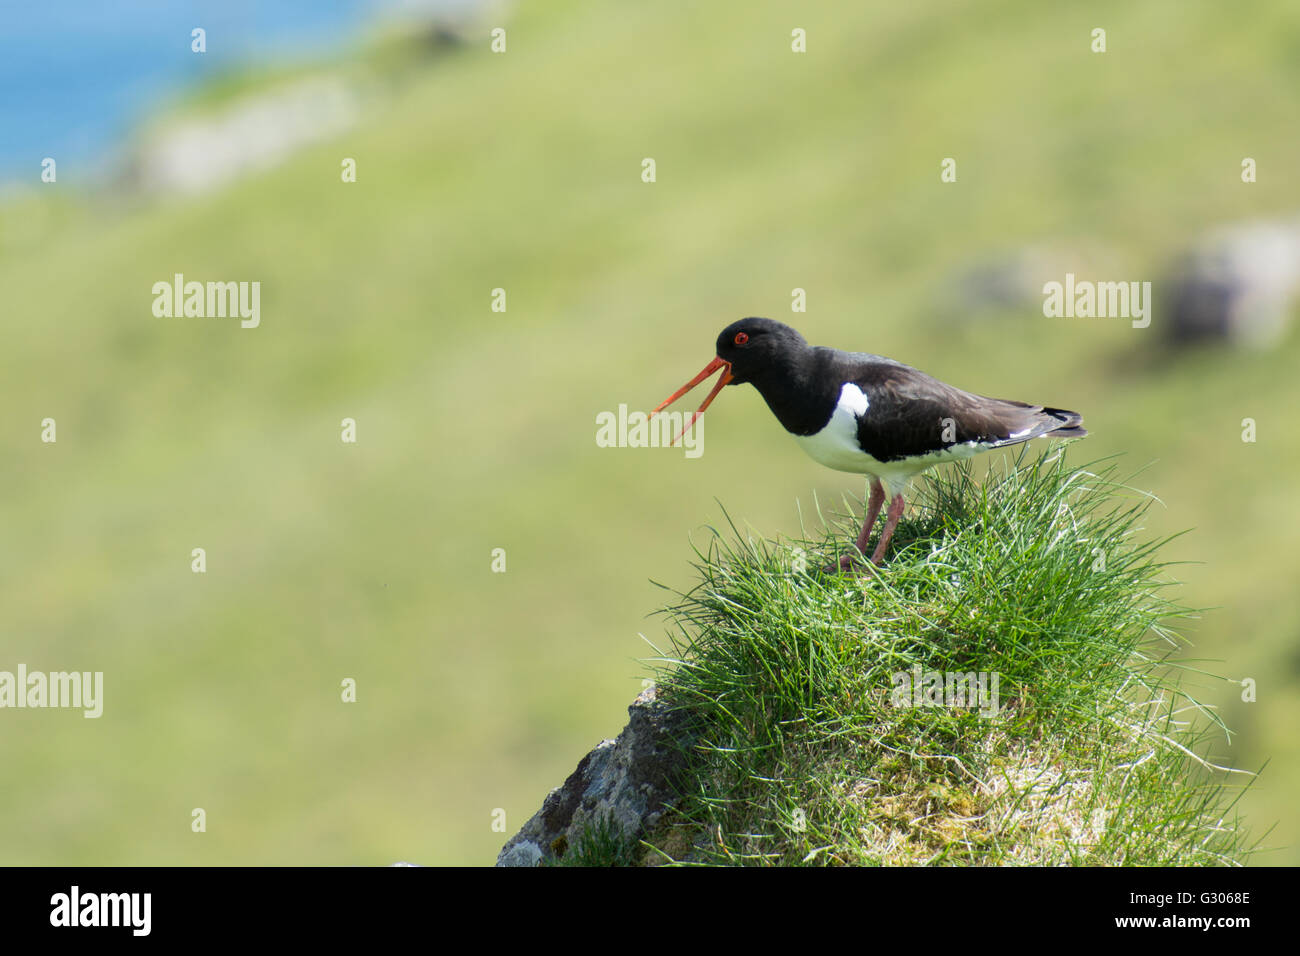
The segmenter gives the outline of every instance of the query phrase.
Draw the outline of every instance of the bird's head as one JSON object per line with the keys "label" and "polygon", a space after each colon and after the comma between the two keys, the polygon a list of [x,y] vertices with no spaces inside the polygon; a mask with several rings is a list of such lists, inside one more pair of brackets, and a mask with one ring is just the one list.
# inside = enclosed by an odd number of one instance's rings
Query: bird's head
{"label": "bird's head", "polygon": [[807,347],[806,341],[796,330],[782,323],[767,318],[751,317],[733,322],[719,334],[715,347],[716,357],[699,373],[653,410],[651,416],[667,407],[720,369],[722,374],[698,410],[691,416],[686,429],[706,410],[725,385],[753,382],[784,366]]}
{"label": "bird's head", "polygon": [[719,334],[716,344],[716,355],[729,366],[730,376],[729,384],[742,384],[763,378],[766,372],[785,366],[789,358],[802,352],[807,345],[806,340],[794,329],[780,322],[766,318],[750,317],[733,322]]}

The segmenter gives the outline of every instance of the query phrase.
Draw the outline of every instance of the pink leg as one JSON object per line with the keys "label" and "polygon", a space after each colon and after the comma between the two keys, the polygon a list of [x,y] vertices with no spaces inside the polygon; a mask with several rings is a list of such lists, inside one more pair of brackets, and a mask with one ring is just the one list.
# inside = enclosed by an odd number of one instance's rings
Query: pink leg
{"label": "pink leg", "polygon": [[[872,478],[871,487],[866,517],[856,543],[857,550],[862,554],[866,554],[871,532],[879,513],[885,497],[884,488],[879,480]],[[854,560],[853,556],[845,555],[840,558],[839,566],[842,571],[848,569]]]}
{"label": "pink leg", "polygon": [[883,558],[888,544],[904,510],[905,502],[901,492],[894,496],[889,505],[886,523],[876,549],[871,559],[876,566],[882,566]]}

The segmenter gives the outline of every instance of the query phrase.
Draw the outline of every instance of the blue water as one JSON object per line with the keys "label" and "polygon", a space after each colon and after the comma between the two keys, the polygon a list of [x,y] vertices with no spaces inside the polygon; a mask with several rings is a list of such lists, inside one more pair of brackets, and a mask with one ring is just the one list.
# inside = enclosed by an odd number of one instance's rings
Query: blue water
{"label": "blue water", "polygon": [[[391,0],[91,0],[0,0],[0,182],[20,179],[38,183],[44,156],[56,158],[60,183],[92,171],[150,111],[218,72],[245,63],[295,61],[346,48]],[[206,29],[207,53],[191,53],[191,30],[197,26]]]}

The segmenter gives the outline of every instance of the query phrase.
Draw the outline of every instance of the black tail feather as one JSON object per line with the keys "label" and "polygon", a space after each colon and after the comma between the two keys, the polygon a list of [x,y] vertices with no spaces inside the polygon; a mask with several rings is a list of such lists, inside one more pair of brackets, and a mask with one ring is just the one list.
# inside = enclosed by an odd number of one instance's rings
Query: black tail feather
{"label": "black tail feather", "polygon": [[1084,437],[1089,433],[1083,426],[1083,418],[1081,414],[1073,411],[1054,408],[1044,408],[1042,414],[1050,417],[1059,421],[1059,426],[1050,431],[1042,432],[1043,437],[1072,438],[1079,438]]}

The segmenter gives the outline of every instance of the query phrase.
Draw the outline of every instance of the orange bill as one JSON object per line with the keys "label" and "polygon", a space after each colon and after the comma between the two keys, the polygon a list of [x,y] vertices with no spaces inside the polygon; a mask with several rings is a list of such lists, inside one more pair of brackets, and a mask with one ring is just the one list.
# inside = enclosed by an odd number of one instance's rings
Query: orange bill
{"label": "orange bill", "polygon": [[650,418],[676,401],[720,369],[725,370],[697,411],[692,414],[688,422],[671,444],[676,444],[708,407],[724,386],[733,379],[730,363],[716,356],[703,370],[656,407],[650,414]]}

